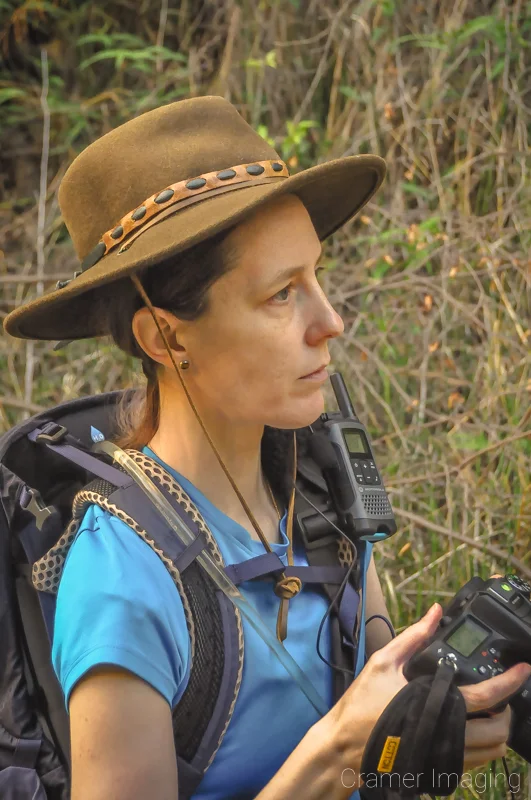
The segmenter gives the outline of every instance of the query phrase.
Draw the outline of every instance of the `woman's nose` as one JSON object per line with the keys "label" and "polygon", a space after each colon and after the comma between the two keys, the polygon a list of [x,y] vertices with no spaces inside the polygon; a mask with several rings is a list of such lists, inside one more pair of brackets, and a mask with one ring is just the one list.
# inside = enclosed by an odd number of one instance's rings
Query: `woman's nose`
{"label": "woman's nose", "polygon": [[335,338],[341,335],[344,330],[344,324],[342,318],[335,310],[322,290],[314,309],[314,317],[308,331],[312,343],[320,339],[326,338]]}

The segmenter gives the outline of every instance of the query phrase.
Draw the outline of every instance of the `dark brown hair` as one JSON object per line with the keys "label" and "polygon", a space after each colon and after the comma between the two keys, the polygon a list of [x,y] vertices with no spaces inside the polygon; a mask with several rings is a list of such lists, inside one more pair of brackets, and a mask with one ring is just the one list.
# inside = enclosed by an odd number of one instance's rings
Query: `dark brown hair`
{"label": "dark brown hair", "polygon": [[[151,439],[159,427],[160,403],[158,376],[158,365],[145,354],[136,341],[131,327],[134,315],[144,304],[131,279],[118,280],[100,302],[97,311],[116,345],[128,354],[140,359],[147,383],[145,389],[127,391],[117,409],[117,435],[113,438],[121,448],[142,449]],[[208,308],[210,287],[224,274],[235,266],[237,254],[227,241],[229,231],[224,231],[177,256],[159,263],[138,275],[153,306],[164,309],[185,320],[197,320]],[[266,427],[262,443],[262,464],[274,490],[284,499],[286,495],[287,456],[291,448],[292,432]]]}

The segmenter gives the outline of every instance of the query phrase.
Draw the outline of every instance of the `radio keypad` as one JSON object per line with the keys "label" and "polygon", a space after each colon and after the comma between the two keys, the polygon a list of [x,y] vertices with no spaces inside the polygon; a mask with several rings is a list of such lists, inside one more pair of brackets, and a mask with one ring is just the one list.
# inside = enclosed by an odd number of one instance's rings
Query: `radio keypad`
{"label": "radio keypad", "polygon": [[375,485],[381,483],[376,466],[373,460],[352,460],[351,463],[357,483],[363,485]]}

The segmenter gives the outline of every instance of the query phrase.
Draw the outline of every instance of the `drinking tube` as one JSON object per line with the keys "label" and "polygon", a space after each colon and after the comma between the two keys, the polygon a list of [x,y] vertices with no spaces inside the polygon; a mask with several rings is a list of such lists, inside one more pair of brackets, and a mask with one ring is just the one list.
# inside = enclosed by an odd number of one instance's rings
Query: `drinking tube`
{"label": "drinking tube", "polygon": [[[328,708],[309,679],[284,646],[264,623],[255,609],[204,549],[196,558],[219,588],[233,603],[276,656],[306,696],[318,713],[323,716],[328,712]],[[116,445],[106,440],[101,432],[91,426],[91,434],[94,444],[92,450],[106,454],[123,467],[126,471],[147,495],[166,522],[184,544],[188,546],[195,541],[195,536],[174,509],[164,495],[128,454]]]}

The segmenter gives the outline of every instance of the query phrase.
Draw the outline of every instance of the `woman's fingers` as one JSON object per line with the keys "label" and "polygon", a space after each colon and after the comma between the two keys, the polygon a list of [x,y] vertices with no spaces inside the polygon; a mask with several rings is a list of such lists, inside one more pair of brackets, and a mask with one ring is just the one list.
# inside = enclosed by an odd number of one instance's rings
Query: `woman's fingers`
{"label": "woman's fingers", "polygon": [[392,660],[397,664],[403,664],[408,661],[415,652],[417,652],[436,631],[442,614],[442,608],[437,602],[429,610],[418,622],[410,626],[400,634],[389,642],[384,648],[376,652],[385,655],[386,661]]}
{"label": "woman's fingers", "polygon": [[508,705],[503,711],[489,718],[475,719],[467,721],[465,732],[465,747],[470,748],[485,748],[502,745],[506,742],[509,736],[512,713]]}
{"label": "woman's fingers", "polygon": [[511,697],[518,690],[531,674],[531,665],[521,663],[512,667],[505,672],[480,683],[459,687],[464,697],[468,714],[491,708]]}
{"label": "woman's fingers", "polygon": [[507,744],[501,744],[488,748],[474,748],[465,750],[464,763],[464,771],[466,772],[488,764],[488,763],[505,757],[507,753]]}

